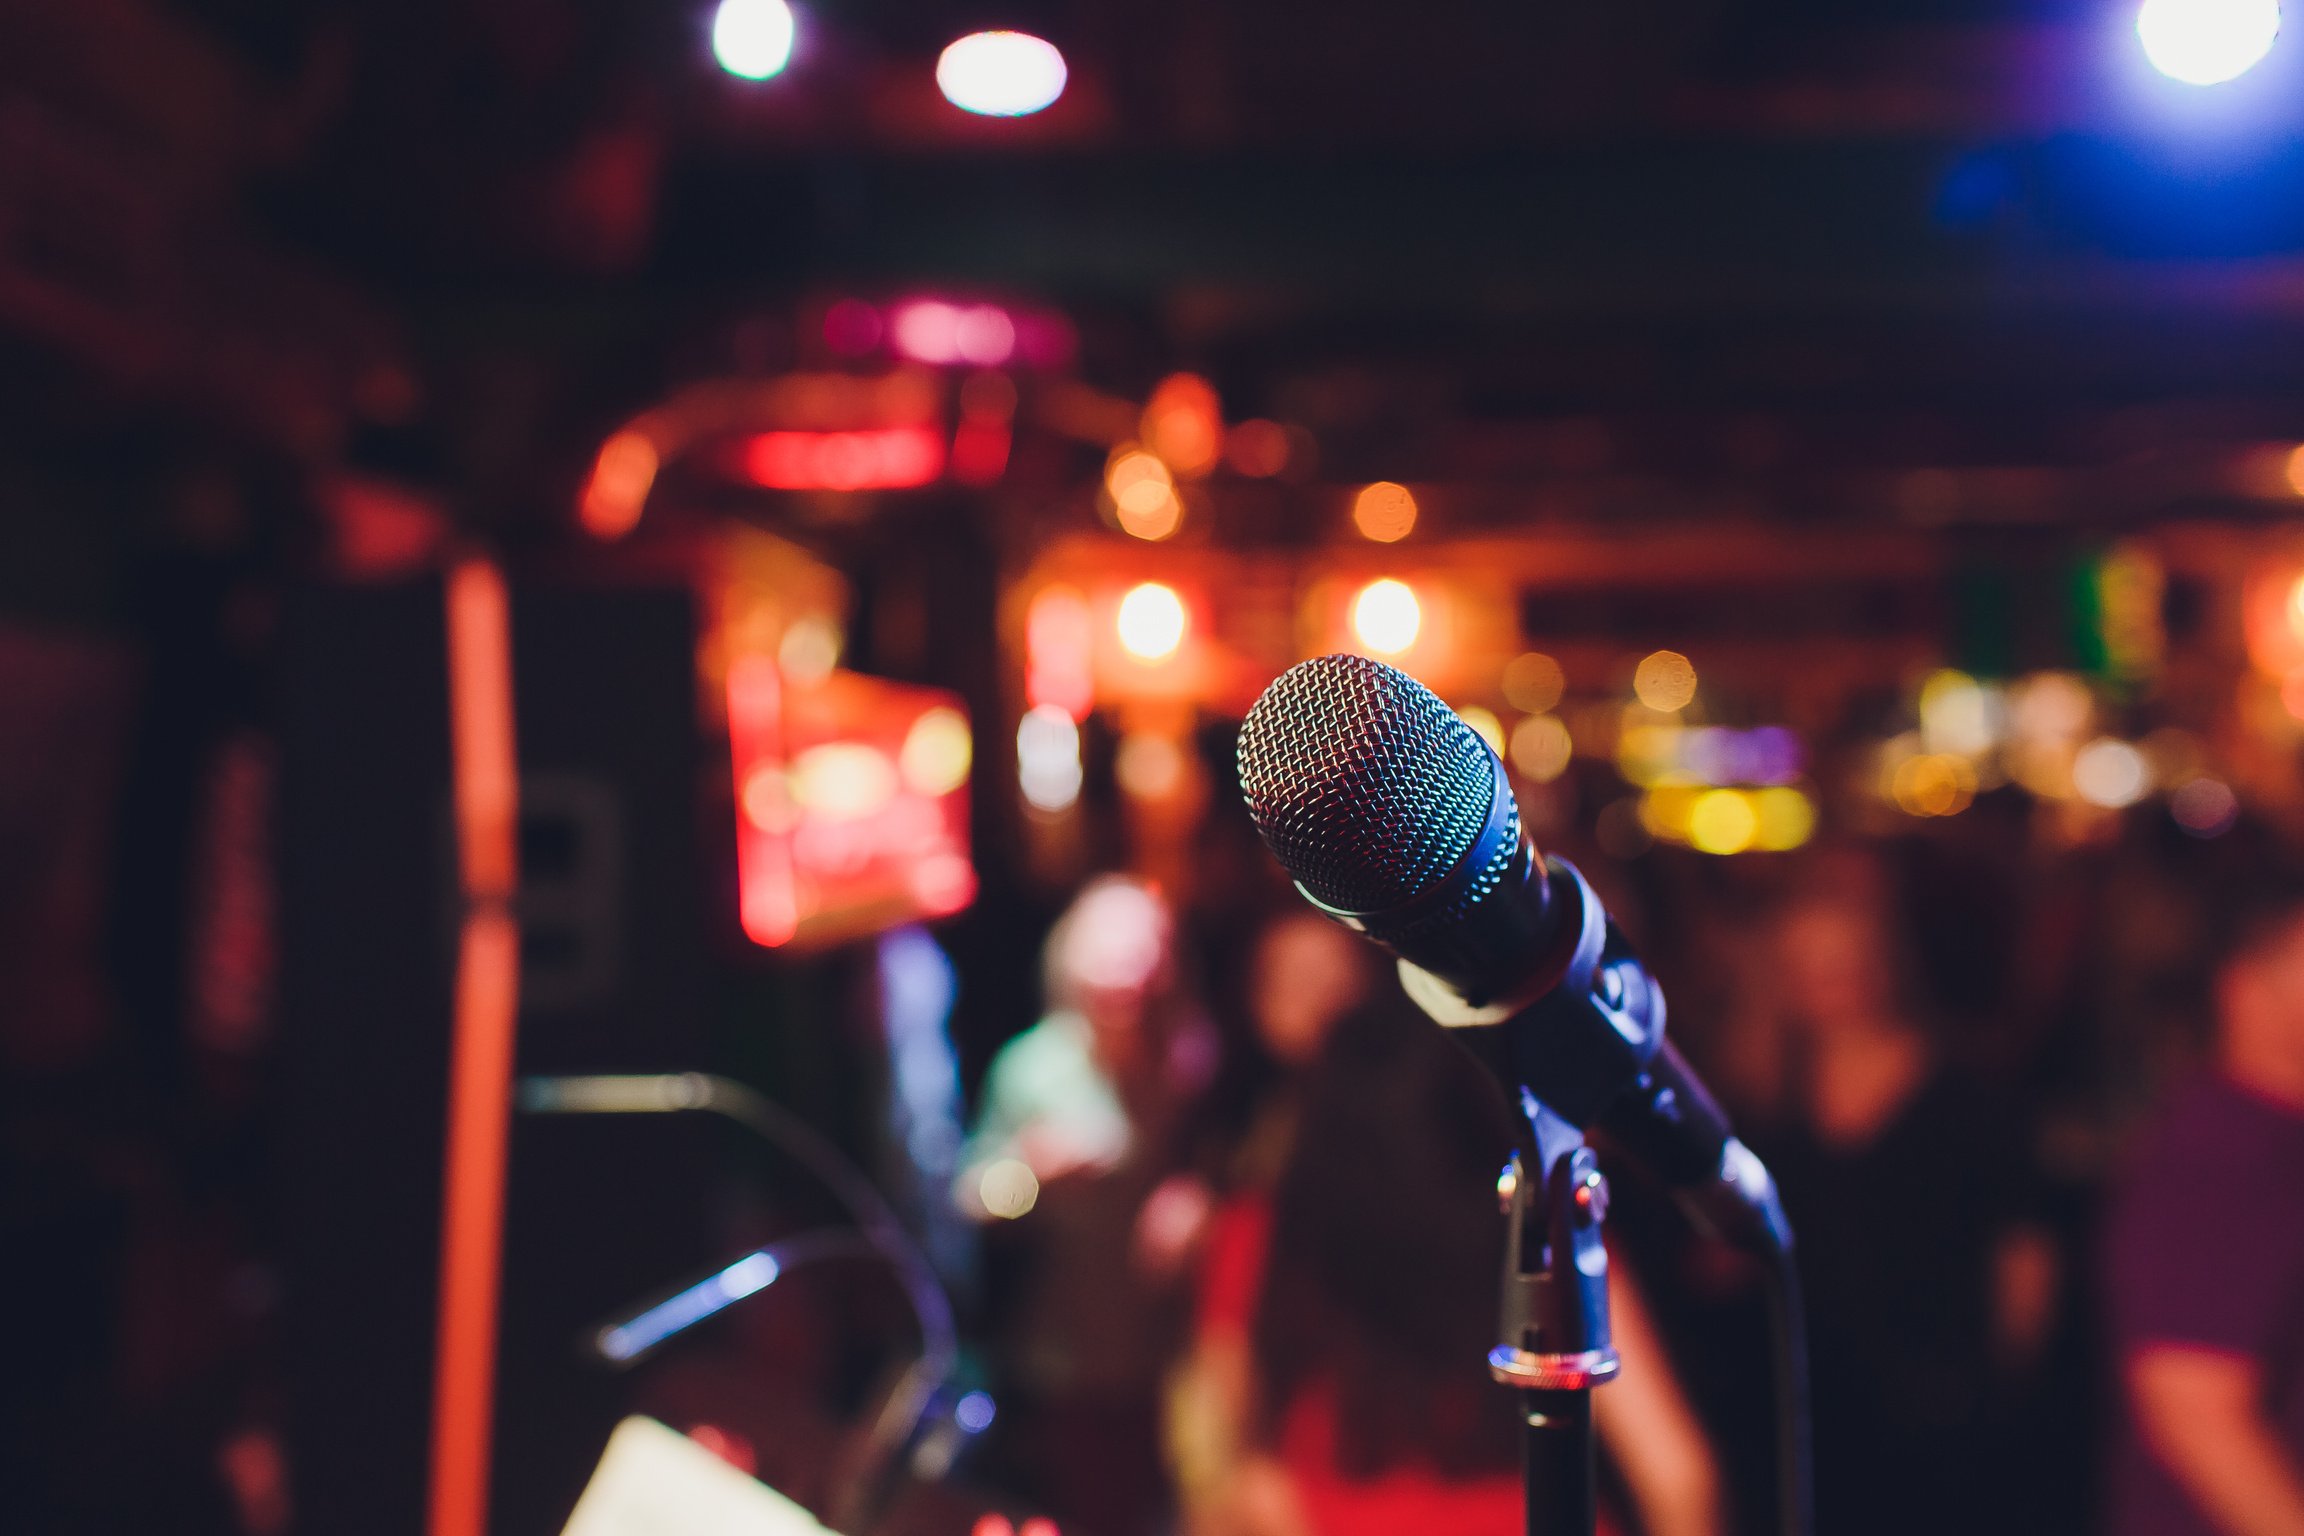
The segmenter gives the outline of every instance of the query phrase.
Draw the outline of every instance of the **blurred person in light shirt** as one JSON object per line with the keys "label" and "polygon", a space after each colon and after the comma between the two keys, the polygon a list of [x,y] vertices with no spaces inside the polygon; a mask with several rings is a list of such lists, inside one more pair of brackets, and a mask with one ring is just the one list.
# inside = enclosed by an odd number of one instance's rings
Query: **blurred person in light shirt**
{"label": "blurred person in light shirt", "polygon": [[1044,949],[1045,1016],[1002,1048],[991,1065],[954,1191],[960,1209],[987,1223],[1016,1280],[994,1299],[1010,1398],[1016,1405],[1015,1443],[1030,1460],[1035,1493],[1061,1523],[1118,1536],[1160,1528],[1168,1496],[1157,1452],[1159,1383],[1178,1334],[1180,1303],[1173,1275],[1143,1261],[1145,1214],[1178,1162],[1181,1127],[1215,1066],[1213,1033],[1179,987],[1172,912],[1156,887],[1129,877],[1107,876],[1091,881],[1054,925]]}

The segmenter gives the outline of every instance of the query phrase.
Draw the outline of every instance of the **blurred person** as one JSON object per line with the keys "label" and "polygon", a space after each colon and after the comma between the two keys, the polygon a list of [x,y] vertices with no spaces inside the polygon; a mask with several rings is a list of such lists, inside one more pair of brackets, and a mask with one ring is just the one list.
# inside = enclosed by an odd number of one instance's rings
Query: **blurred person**
{"label": "blurred person", "polygon": [[2304,1093],[2304,883],[2289,881],[2243,892],[2227,924],[2212,987],[2215,1033],[2213,1065],[2177,1093],[2139,1148],[2116,1203],[2107,1246],[2109,1303],[2128,1419],[2114,1469],[2114,1531],[2125,1536],[2292,1536],[2304,1532]]}
{"label": "blurred person", "polygon": [[[1306,1086],[1300,1128],[1263,1224],[1240,1227],[1237,1252],[1216,1256],[1201,1304],[1200,1339],[1232,1339],[1247,1361],[1241,1451],[1188,1501],[1189,1528],[1198,1536],[1512,1536],[1524,1529],[1524,1490],[1518,1467],[1521,1426],[1513,1394],[1489,1380],[1484,1357],[1494,1342],[1503,1234],[1492,1181],[1513,1140],[1504,1102],[1478,1067],[1401,1000],[1391,997],[1341,1016]],[[1680,1394],[1635,1291],[1611,1286],[1626,1373],[1595,1396],[1599,1432],[1641,1528],[1652,1536],[1715,1536],[1720,1480],[1703,1437]]]}
{"label": "blurred person", "polygon": [[1294,1148],[1305,1086],[1337,1020],[1368,1000],[1379,978],[1375,952],[1356,936],[1296,903],[1265,922],[1248,947],[1244,973],[1232,989],[1241,1033],[1225,1064],[1247,1102],[1237,1105],[1211,1178],[1217,1189],[1196,1178],[1192,1194],[1211,1207],[1192,1244],[1201,1260],[1195,1324],[1188,1353],[1171,1379],[1165,1428],[1170,1456],[1188,1512],[1228,1494],[1248,1448],[1252,1371],[1247,1323],[1271,1219],[1271,1197]]}
{"label": "blurred person", "polygon": [[1813,862],[1810,877],[1777,913],[1762,945],[1784,1054],[1783,1124],[1753,1139],[1778,1177],[1797,1237],[1812,1338],[1818,1529],[1829,1536],[2010,1528],[2031,1499],[2017,1484],[2037,1474],[2027,1455],[2025,1401],[2056,1318],[2063,1266],[2052,1238],[2030,1217],[2029,1166],[2010,1116],[1950,1068],[1929,1021],[1881,866],[1850,852]]}
{"label": "blurred person", "polygon": [[1053,926],[1043,951],[1047,1015],[1003,1047],[991,1064],[954,1193],[964,1212],[995,1224],[993,1258],[1010,1260],[1017,1281],[1000,1297],[1008,1389],[1016,1405],[1009,1442],[1019,1448],[1035,1493],[1062,1523],[1109,1536],[1157,1529],[1168,1501],[1158,1450],[1158,1388],[1181,1329],[1174,1277],[1145,1266],[1138,1252],[1145,1207],[1176,1164],[1179,1127],[1210,1076],[1214,1049],[1209,1029],[1180,992],[1172,913],[1158,889],[1137,880],[1108,875],[1090,882]]}

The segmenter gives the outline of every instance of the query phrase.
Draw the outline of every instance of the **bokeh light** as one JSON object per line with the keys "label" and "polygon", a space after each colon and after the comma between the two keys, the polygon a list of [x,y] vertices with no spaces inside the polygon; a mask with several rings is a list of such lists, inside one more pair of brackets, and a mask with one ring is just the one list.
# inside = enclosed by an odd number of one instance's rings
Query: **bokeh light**
{"label": "bokeh light", "polygon": [[1649,708],[1667,713],[1681,710],[1694,700],[1697,686],[1697,674],[1693,665],[1684,654],[1660,649],[1641,660],[1635,674],[1633,691],[1641,703]]}
{"label": "bokeh light", "polygon": [[2141,799],[2150,787],[2150,772],[2144,756],[2132,743],[2106,736],[2088,743],[2075,755],[2071,775],[2075,792],[2088,803],[2108,809],[2124,808]]}
{"label": "bokeh light", "polygon": [[796,36],[795,16],[785,0],[722,0],[714,15],[711,34],[713,52],[721,67],[730,74],[749,80],[766,80],[781,72],[790,61]]}
{"label": "bokeh light", "polygon": [[933,799],[955,791],[967,782],[972,760],[972,740],[967,718],[950,706],[935,706],[923,712],[907,731],[898,756],[899,773],[907,790]]}
{"label": "bokeh light", "polygon": [[1021,793],[1033,808],[1047,812],[1067,810],[1078,798],[1083,779],[1078,728],[1071,715],[1059,708],[1043,705],[1028,711],[1019,723],[1017,735],[1018,782]]}
{"label": "bokeh light", "polygon": [[1950,816],[1965,810],[1972,801],[1977,788],[1975,769],[1965,758],[1956,754],[1919,754],[1900,761],[1892,771],[1889,787],[1892,800],[1908,814],[1920,817]]}
{"label": "bokeh light", "polygon": [[1786,851],[1804,845],[1813,834],[1816,822],[1816,808],[1809,796],[1793,786],[1775,786],[1756,791],[1750,797],[1758,821],[1753,846],[1764,851]]}
{"label": "bokeh light", "polygon": [[1752,846],[1759,831],[1759,817],[1750,798],[1742,791],[1731,789],[1712,789],[1698,796],[1689,810],[1688,835],[1690,845],[1701,852],[1724,855],[1741,852]]}
{"label": "bokeh light", "polygon": [[1205,379],[1189,372],[1170,375],[1154,389],[1139,423],[1144,441],[1176,475],[1195,479],[1213,468],[1223,451],[1224,438],[1219,399],[1213,386]]}
{"label": "bokeh light", "polygon": [[1996,741],[2000,724],[1996,697],[1966,673],[1945,668],[1930,675],[1919,692],[1919,715],[1923,740],[1929,751],[1960,753],[1973,756],[1988,751]]}
{"label": "bokeh light", "polygon": [[1171,657],[1181,647],[1190,623],[1184,604],[1174,589],[1158,582],[1146,582],[1133,587],[1124,595],[1116,614],[1116,632],[1123,650],[1138,661],[1155,662]]}
{"label": "bokeh light", "polygon": [[1123,790],[1133,798],[1149,801],[1167,800],[1184,788],[1187,766],[1184,750],[1171,736],[1151,731],[1136,731],[1124,735],[1116,752],[1114,773]]}
{"label": "bokeh light", "polygon": [[1505,740],[1501,722],[1493,711],[1478,705],[1467,705],[1456,710],[1457,715],[1501,757],[1505,748]]}
{"label": "bokeh light", "polygon": [[2300,444],[2287,455],[2285,472],[2288,485],[2298,496],[2304,496],[2304,444]]}
{"label": "bokeh light", "polygon": [[616,539],[631,531],[638,522],[660,466],[658,449],[647,435],[631,428],[615,432],[601,447],[579,503],[580,522],[588,532],[601,539]]}
{"label": "bokeh light", "polygon": [[1501,688],[1505,698],[1513,707],[1531,714],[1543,714],[1555,708],[1565,694],[1566,680],[1562,666],[1551,656],[1538,652],[1527,652],[1516,657],[1503,669]]}
{"label": "bokeh light", "polygon": [[1060,50],[1041,38],[1015,31],[987,31],[964,36],[948,46],[937,61],[936,76],[940,91],[954,106],[979,115],[1009,117],[1030,115],[1049,107],[1062,95],[1069,74]]}
{"label": "bokeh light", "polygon": [[1039,1179],[1029,1165],[1017,1158],[1003,1158],[986,1165],[979,1174],[977,1192],[980,1201],[987,1213],[997,1218],[1011,1220],[1020,1219],[1035,1207],[1040,1191]]}
{"label": "bokeh light", "polygon": [[1251,419],[1239,423],[1226,434],[1224,451],[1227,463],[1236,473],[1253,478],[1268,478],[1279,475],[1289,467],[1291,446],[1288,430],[1275,422],[1262,419]]}
{"label": "bokeh light", "polygon": [[1393,543],[1405,538],[1414,529],[1418,514],[1417,504],[1411,492],[1404,486],[1388,481],[1379,481],[1365,487],[1356,496],[1353,508],[1354,525],[1364,537],[1379,543]]}
{"label": "bokeh light", "polygon": [[2145,0],[2137,15],[2136,32],[2148,60],[2162,74],[2186,84],[2205,86],[2222,83],[2244,74],[2265,58],[2277,38],[2281,23],[2280,0]]}
{"label": "bokeh light", "polygon": [[1351,610],[1351,623],[1355,635],[1368,650],[1383,655],[1397,655],[1414,645],[1422,624],[1421,607],[1413,590],[1405,583],[1390,577],[1371,582],[1360,591]]}
{"label": "bokeh light", "polygon": [[2238,818],[2240,808],[2237,797],[2229,786],[2217,779],[2204,776],[2194,778],[2178,787],[2170,797],[2171,815],[2185,831],[2197,837],[2212,838],[2229,831]]}
{"label": "bokeh light", "polygon": [[1558,778],[1569,766],[1573,749],[1571,734],[1564,722],[1554,715],[1540,714],[1523,719],[1514,729],[1510,738],[1510,759],[1515,769],[1532,782],[1546,783]]}
{"label": "bokeh light", "polygon": [[1123,445],[1115,449],[1106,466],[1105,489],[1120,527],[1131,536],[1156,542],[1172,535],[1181,524],[1183,508],[1167,463],[1157,454],[1136,445]]}

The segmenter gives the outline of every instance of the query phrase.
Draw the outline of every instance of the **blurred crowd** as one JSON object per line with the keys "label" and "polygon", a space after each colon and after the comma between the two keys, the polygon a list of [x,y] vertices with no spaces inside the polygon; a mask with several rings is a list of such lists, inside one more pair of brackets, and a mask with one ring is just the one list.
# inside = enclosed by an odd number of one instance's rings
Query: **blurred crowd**
{"label": "blurred crowd", "polygon": [[[1820,1532],[2290,1532],[2304,1529],[2295,1348],[2304,1341],[2304,891],[2253,867],[2141,842],[2017,900],[1881,845],[1819,847],[1731,887],[1703,872],[1606,891],[1672,991],[1674,1030],[1780,1180],[1798,1238],[1812,1337]],[[1276,891],[1230,892],[1216,915],[1176,911],[1155,885],[1109,875],[1089,882],[1049,933],[1045,1015],[1001,1049],[983,1082],[955,1198],[986,1227],[996,1364],[1013,1411],[1006,1472],[1071,1530],[1203,1536],[1501,1535],[1523,1529],[1514,1404],[1482,1368],[1494,1336],[1503,1232],[1493,1188],[1515,1130],[1493,1082],[1402,998],[1375,950]],[[1608,1523],[1616,1532],[1687,1536],[1765,1530],[1774,1519],[1762,1278],[1740,1255],[1698,1235],[1601,1145],[1619,1194],[1611,1216],[1612,1302],[1625,1372],[1596,1395]]]}

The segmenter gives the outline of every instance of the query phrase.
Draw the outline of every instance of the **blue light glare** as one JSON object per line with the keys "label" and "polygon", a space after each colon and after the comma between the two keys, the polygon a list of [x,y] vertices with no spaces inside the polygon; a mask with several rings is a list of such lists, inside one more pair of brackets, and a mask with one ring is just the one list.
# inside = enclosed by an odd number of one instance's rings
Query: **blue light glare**
{"label": "blue light glare", "polygon": [[2160,74],[2197,87],[2225,83],[2247,72],[2266,58],[2278,36],[2282,19],[2279,0],[2145,0],[2138,13],[2135,31],[2147,57]]}
{"label": "blue light glare", "polygon": [[602,1330],[597,1342],[601,1354],[610,1360],[623,1363],[661,1344],[667,1339],[774,1283],[781,1269],[773,1254],[761,1249],[742,1257],[711,1277],[671,1297],[621,1325]]}

